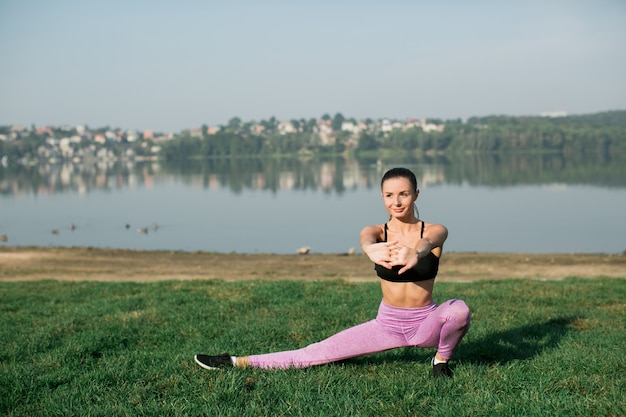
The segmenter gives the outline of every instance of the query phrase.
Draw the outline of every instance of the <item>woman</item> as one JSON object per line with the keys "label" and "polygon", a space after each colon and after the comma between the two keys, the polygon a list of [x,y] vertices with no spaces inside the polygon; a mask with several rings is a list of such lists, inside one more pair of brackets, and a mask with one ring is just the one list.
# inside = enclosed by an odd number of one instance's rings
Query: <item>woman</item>
{"label": "woman", "polygon": [[385,173],[381,181],[382,197],[390,218],[386,224],[367,226],[361,231],[360,241],[363,252],[375,263],[375,269],[379,278],[383,295],[376,319],[364,323],[342,331],[322,341],[297,350],[239,357],[230,356],[226,354],[216,356],[196,355],[195,360],[202,368],[213,369],[223,367],[300,368],[327,363],[395,348],[413,346],[438,349],[432,361],[433,375],[450,377],[451,373],[448,362],[459,343],[468,330],[470,321],[470,310],[462,300],[449,300],[438,306],[433,302],[432,293],[444,242],[449,232],[443,225],[426,223],[416,216],[415,203],[419,194],[415,176],[410,170],[403,168],[394,168]]}

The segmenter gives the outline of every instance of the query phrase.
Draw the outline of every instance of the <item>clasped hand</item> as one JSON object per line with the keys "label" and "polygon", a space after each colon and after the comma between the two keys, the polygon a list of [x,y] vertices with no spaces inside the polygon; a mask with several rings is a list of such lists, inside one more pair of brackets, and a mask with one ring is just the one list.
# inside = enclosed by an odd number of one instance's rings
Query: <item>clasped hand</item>
{"label": "clasped hand", "polygon": [[417,265],[418,261],[418,255],[415,249],[409,247],[401,244],[397,241],[393,241],[389,242],[382,242],[369,245],[364,249],[368,257],[375,263],[390,269],[394,266],[403,266],[397,273],[401,274]]}

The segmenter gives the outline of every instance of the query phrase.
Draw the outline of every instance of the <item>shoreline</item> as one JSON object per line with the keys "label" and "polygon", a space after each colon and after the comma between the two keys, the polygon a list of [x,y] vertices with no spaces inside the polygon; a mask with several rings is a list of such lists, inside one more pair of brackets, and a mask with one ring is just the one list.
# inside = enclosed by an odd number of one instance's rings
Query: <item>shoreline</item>
{"label": "shoreline", "polygon": [[[2,246],[0,250],[0,282],[44,280],[124,282],[150,282],[168,280],[198,280],[219,279],[228,281],[245,280],[343,280],[356,282],[377,281],[372,262],[364,254],[258,254],[115,249],[76,247],[20,247]],[[626,278],[626,257],[622,254],[550,254],[445,252],[441,260],[437,282],[465,282],[485,280],[524,278],[542,280],[558,280],[573,276],[584,278],[613,277]]]}

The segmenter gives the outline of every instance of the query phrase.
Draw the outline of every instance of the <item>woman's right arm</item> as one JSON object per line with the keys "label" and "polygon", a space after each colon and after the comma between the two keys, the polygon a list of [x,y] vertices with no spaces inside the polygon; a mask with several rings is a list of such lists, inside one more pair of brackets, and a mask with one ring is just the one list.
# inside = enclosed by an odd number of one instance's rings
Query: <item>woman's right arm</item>
{"label": "woman's right arm", "polygon": [[398,242],[380,242],[382,228],[378,225],[373,225],[363,228],[360,234],[360,243],[362,250],[369,258],[369,259],[375,263],[390,269],[392,268],[391,263],[392,262],[390,248]]}

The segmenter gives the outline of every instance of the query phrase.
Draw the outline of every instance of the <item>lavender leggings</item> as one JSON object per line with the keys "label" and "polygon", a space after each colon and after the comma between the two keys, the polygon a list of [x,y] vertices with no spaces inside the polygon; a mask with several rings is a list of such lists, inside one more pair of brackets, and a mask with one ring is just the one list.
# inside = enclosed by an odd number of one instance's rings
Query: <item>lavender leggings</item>
{"label": "lavender leggings", "polygon": [[452,299],[438,306],[434,303],[426,307],[412,308],[404,308],[394,307],[381,302],[376,319],[355,326],[342,331],[324,340],[296,350],[249,356],[249,366],[261,368],[302,368],[336,361],[395,348],[412,346],[432,348],[437,346],[439,354],[445,358],[450,358],[454,350],[468,330],[470,323],[470,311],[464,301]]}

